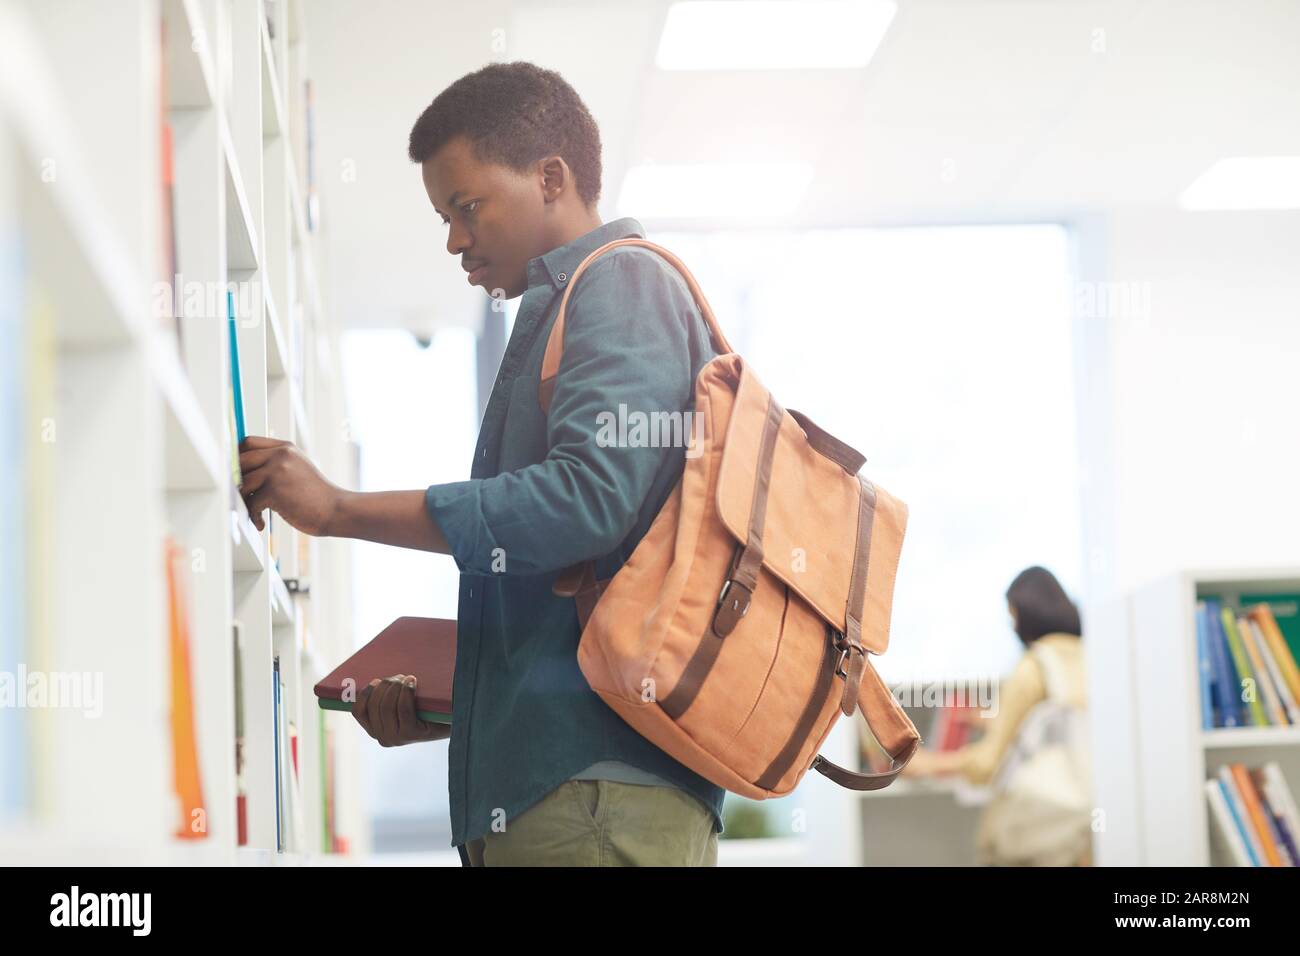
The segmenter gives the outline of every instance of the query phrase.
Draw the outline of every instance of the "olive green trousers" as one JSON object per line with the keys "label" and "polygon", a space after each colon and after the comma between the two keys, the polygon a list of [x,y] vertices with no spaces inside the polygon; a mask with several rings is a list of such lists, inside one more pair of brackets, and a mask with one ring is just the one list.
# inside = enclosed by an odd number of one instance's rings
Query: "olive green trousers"
{"label": "olive green trousers", "polygon": [[717,839],[712,812],[697,798],[675,787],[634,784],[602,779],[573,779],[566,781],[503,828],[467,842],[461,857],[471,866],[717,866]]}

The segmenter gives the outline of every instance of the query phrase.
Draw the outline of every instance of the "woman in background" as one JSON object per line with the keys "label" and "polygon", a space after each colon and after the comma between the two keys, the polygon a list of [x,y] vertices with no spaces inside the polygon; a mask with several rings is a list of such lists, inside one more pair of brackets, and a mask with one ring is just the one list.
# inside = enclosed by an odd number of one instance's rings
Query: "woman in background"
{"label": "woman in background", "polygon": [[1008,864],[1091,865],[1090,784],[1086,753],[1069,747],[1085,748],[1086,677],[1079,611],[1052,573],[1036,565],[1019,573],[1005,594],[1015,631],[1026,650],[1010,674],[999,683],[996,713],[978,721],[984,732],[978,740],[952,751],[919,750],[902,774],[913,777],[957,775],[974,785],[991,785],[994,792],[981,820],[978,849],[982,862]]}

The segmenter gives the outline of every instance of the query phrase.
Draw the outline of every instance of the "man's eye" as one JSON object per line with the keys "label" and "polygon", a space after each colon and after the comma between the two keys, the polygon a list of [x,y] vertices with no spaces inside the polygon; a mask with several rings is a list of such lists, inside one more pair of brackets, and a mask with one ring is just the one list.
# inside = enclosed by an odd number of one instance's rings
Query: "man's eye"
{"label": "man's eye", "polygon": [[478,200],[474,200],[462,206],[462,210],[471,214],[476,211],[480,201]]}

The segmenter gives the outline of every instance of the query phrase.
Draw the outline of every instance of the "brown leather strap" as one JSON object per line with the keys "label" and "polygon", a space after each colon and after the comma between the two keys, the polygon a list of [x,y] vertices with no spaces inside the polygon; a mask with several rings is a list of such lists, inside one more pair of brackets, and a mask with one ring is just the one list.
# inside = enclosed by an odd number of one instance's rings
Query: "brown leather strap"
{"label": "brown leather strap", "polygon": [[757,585],[763,558],[762,538],[776,445],[784,410],[769,392],[768,409],[761,440],[750,512],[747,540],[743,548],[733,560],[733,565],[720,593],[712,627],[717,637],[727,637],[747,612]]}
{"label": "brown leather strap", "polygon": [[595,576],[595,563],[591,560],[570,566],[562,571],[553,585],[552,592],[559,596],[573,597],[577,605],[578,617],[581,629],[585,630],[587,622],[593,612],[600,597],[611,579],[598,580]]}
{"label": "brown leather strap", "polygon": [[844,787],[855,790],[874,790],[886,787],[905,767],[920,746],[921,738],[911,720],[868,660],[865,665],[859,697],[859,706],[874,737],[891,759],[890,769],[881,772],[859,773],[836,765],[819,754],[810,766]]}
{"label": "brown leather strap", "polygon": [[[859,474],[860,498],[855,553],[846,608],[846,627],[836,646],[844,653],[835,671],[846,679],[840,708],[845,716],[852,716],[857,703],[866,655],[866,651],[861,641],[861,615],[865,597],[871,538],[876,500],[875,487],[864,477]],[[845,658],[848,658],[848,670],[844,669]]]}
{"label": "brown leather strap", "polygon": [[803,429],[807,435],[809,443],[819,453],[840,465],[851,475],[856,474],[866,462],[866,457],[856,450],[827,432],[811,421],[804,413],[791,409],[787,409],[791,415]]}
{"label": "brown leather strap", "polygon": [[919,746],[919,737],[899,756],[891,756],[891,768],[887,771],[863,773],[849,770],[836,764],[819,754],[809,768],[815,769],[839,785],[852,790],[861,791],[878,790],[888,786],[892,781],[905,767]]}
{"label": "brown leather strap", "polygon": [[593,251],[581,263],[570,278],[562,296],[557,316],[549,334],[539,381],[538,400],[544,412],[549,412],[562,357],[565,320],[568,299],[579,277],[596,258],[611,249],[624,245],[638,245],[650,249],[665,258],[683,277],[708,327],[715,350],[724,355],[734,351],[723,332],[697,281],[679,258],[658,244],[635,236],[609,242]]}

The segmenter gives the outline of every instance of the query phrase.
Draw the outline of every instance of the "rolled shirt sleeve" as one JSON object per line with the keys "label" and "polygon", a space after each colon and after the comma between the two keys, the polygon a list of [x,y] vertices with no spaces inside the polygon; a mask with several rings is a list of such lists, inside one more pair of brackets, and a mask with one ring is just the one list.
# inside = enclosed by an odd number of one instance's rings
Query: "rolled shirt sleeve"
{"label": "rolled shirt sleeve", "polygon": [[[563,355],[546,424],[549,451],[544,461],[495,476],[433,485],[426,490],[426,506],[447,540],[458,569],[468,573],[529,575],[551,572],[612,551],[632,530],[643,502],[667,456],[684,456],[684,447],[657,445],[658,428],[645,428],[637,441],[609,441],[620,436],[619,422],[642,414],[653,422],[655,413],[682,413],[691,406],[693,387],[688,330],[698,311],[686,288],[667,272],[658,257],[643,248],[623,247],[604,254],[585,270],[568,302]],[[677,434],[690,434],[684,425]]]}

